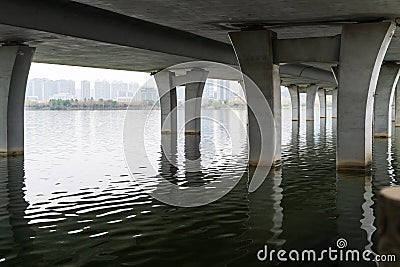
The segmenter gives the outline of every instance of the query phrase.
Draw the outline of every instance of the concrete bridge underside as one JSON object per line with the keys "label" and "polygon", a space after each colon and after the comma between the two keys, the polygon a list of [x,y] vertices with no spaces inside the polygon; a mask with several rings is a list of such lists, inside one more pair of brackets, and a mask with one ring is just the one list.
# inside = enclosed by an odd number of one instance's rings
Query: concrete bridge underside
{"label": "concrete bridge underside", "polygon": [[[321,89],[333,90],[334,101],[338,100],[338,143],[337,164],[344,168],[363,168],[371,163],[371,146],[374,96],[382,63],[397,63],[400,59],[400,40],[398,36],[397,19],[400,15],[400,6],[397,1],[331,1],[310,0],[306,1],[285,0],[279,1],[253,1],[251,5],[244,5],[242,1],[205,1],[201,2],[151,1],[106,0],[98,1],[82,0],[78,1],[58,0],[5,0],[0,3],[0,43],[5,47],[16,47],[12,58],[19,58],[22,44],[37,49],[32,60],[38,62],[139,71],[156,72],[172,65],[193,60],[205,60],[219,62],[240,68],[259,85],[274,110],[281,99],[274,100],[278,83],[292,87],[292,95],[297,94],[293,86],[311,87],[313,92],[308,99],[315,100],[316,94],[322,98]],[[18,73],[19,60],[7,60],[9,76],[1,86],[4,92],[2,102],[7,103],[8,92],[12,89],[13,77],[26,77]],[[207,70],[207,77],[237,80],[243,79],[216,67]],[[348,143],[361,138],[359,151],[349,151]],[[252,42],[246,42],[248,38],[254,41],[263,40],[257,44],[258,54],[252,59]],[[383,98],[384,106],[394,97],[391,91],[383,90],[388,97]],[[18,101],[8,102],[8,107],[3,109],[11,114]],[[265,72],[264,76],[253,69],[259,65]],[[353,105],[355,117],[349,117],[350,111],[348,107]],[[312,120],[313,112],[309,109],[307,118]],[[5,129],[5,140],[10,139]],[[22,66],[26,69],[26,61]]]}

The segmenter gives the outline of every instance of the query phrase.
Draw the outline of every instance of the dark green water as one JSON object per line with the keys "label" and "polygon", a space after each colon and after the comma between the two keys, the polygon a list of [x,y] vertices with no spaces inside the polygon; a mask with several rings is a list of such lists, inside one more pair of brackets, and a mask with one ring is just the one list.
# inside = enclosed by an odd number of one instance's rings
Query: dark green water
{"label": "dark green water", "polygon": [[[26,111],[26,147],[25,158],[15,157],[0,160],[0,266],[222,266],[355,266],[354,263],[323,262],[318,264],[265,262],[258,261],[256,254],[266,243],[270,249],[314,249],[318,251],[335,246],[337,238],[345,238],[350,248],[376,250],[377,242],[375,219],[376,213],[376,193],[384,186],[399,185],[400,153],[400,131],[395,131],[392,140],[374,140],[374,154],[373,171],[369,174],[335,173],[335,123],[330,118],[312,123],[291,123],[289,110],[283,110],[282,168],[272,171],[259,189],[253,193],[247,192],[247,183],[252,170],[246,170],[238,185],[222,199],[203,207],[191,208],[172,207],[159,202],[141,191],[131,177],[125,164],[122,149],[123,111]],[[212,149],[216,155],[224,151],[224,136],[208,124],[203,123],[202,149],[191,148],[183,139],[178,140],[178,146],[186,148],[184,155],[200,155]],[[157,158],[162,172],[170,173],[178,183],[218,175],[220,169],[209,166],[195,177],[186,175],[184,160],[181,154],[178,158],[178,168],[170,168],[161,156]],[[229,120],[222,110],[208,113],[223,120]],[[242,149],[241,156],[246,157],[246,140],[237,145]],[[223,165],[224,170],[234,173],[239,166]],[[232,126],[232,133],[245,136],[238,127]],[[210,140],[214,140],[214,146],[206,146]],[[144,118],[138,110],[138,119]],[[363,263],[358,266],[375,266]]]}

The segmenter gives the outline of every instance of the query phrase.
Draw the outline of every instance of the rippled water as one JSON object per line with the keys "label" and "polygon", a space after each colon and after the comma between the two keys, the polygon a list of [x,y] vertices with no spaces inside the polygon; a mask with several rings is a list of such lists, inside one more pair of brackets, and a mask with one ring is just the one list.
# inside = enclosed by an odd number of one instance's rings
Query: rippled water
{"label": "rippled water", "polygon": [[[376,248],[375,207],[376,193],[384,186],[399,185],[400,153],[400,129],[396,129],[392,140],[374,139],[374,155],[373,170],[371,175],[335,173],[335,128],[330,117],[310,123],[303,120],[300,124],[290,122],[290,111],[283,109],[282,168],[271,172],[262,186],[255,193],[247,193],[247,183],[252,171],[247,169],[236,187],[221,199],[208,205],[195,208],[179,208],[163,204],[144,193],[130,176],[124,160],[122,142],[124,111],[26,111],[25,157],[0,158],[0,264],[12,266],[119,266],[124,265],[163,266],[269,266],[257,260],[256,253],[266,244],[271,248],[297,249],[310,248],[321,250],[334,245],[339,237],[346,238],[351,248]],[[177,142],[176,167],[170,166],[159,152],[153,150],[160,171],[169,176],[174,183],[195,186],[214,179],[222,170],[233,175],[241,170],[241,166],[226,164],[229,159],[226,155],[227,135],[210,121],[204,121],[201,140],[191,137],[185,141],[181,135]],[[246,158],[247,145],[244,133],[238,125],[231,124],[229,131],[242,138],[242,142],[233,145],[238,148],[236,156]],[[188,172],[187,158],[196,157],[203,156],[201,172]],[[210,116],[226,121],[232,119],[223,111],[204,111]],[[143,111],[137,111],[138,120],[145,119]],[[236,111],[241,118],[245,118],[244,111]],[[215,155],[219,165],[212,164]]]}

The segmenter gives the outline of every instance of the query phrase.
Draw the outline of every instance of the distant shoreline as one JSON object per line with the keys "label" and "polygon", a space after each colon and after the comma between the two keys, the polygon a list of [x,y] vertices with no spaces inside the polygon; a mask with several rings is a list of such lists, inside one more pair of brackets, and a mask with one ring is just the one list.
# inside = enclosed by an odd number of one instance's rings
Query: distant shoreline
{"label": "distant shoreline", "polygon": [[[153,108],[159,109],[158,103],[154,100],[138,101],[129,103],[127,102],[119,102],[112,100],[75,100],[71,99],[63,100],[59,99],[57,100],[51,100],[48,102],[26,101],[25,104],[25,109],[28,110],[128,110],[128,106],[130,110],[149,110]],[[209,110],[238,109],[236,110],[246,109],[246,104],[242,101],[229,101],[211,100],[207,100],[202,102],[202,108]],[[177,109],[183,109],[182,103],[178,103]]]}

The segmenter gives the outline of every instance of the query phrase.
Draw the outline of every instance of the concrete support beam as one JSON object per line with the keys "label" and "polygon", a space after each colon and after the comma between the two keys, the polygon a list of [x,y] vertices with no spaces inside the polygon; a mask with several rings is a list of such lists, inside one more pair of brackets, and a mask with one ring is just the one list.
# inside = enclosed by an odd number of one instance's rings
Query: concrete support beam
{"label": "concrete support beam", "polygon": [[341,40],[339,71],[338,106],[337,131],[337,149],[336,162],[338,170],[349,169],[361,169],[370,168],[372,160],[372,125],[374,96],[381,65],[397,25],[393,22],[381,22],[377,23],[347,24],[343,26]]}
{"label": "concrete support beam", "polygon": [[326,118],[326,94],[325,89],[322,89],[322,88],[318,90],[318,94],[320,106],[320,118]]}
{"label": "concrete support beam", "polygon": [[286,75],[289,76],[293,76],[301,78],[309,79],[314,80],[317,82],[325,82],[330,84],[334,87],[338,86],[337,85],[337,82],[332,72],[326,70],[315,68],[311,66],[302,64],[283,64],[282,66],[281,64],[279,71],[282,76]]}
{"label": "concrete support beam", "polygon": [[400,84],[399,81],[396,87],[395,94],[395,127],[400,127],[400,94],[399,87],[400,89]]}
{"label": "concrete support beam", "polygon": [[[243,75],[249,78],[244,78],[245,89],[248,104],[251,108],[248,113],[249,119],[248,118],[249,128],[249,164],[255,166],[255,165],[264,166],[277,165],[281,160],[281,92],[280,85],[279,66],[273,63],[273,53],[272,40],[277,36],[274,32],[267,30],[256,30],[254,31],[248,31],[234,32],[229,34]],[[268,108],[262,102],[258,94],[251,90],[253,86],[252,80],[265,98],[271,110],[275,120],[275,124],[270,123],[267,118],[258,118],[263,125],[259,125],[255,114],[262,114],[264,110]],[[270,155],[261,153],[261,145],[266,145],[275,147],[275,153],[273,161],[269,159]],[[268,133],[275,132],[275,144],[271,144],[272,137],[268,134],[262,134],[260,129],[264,129]],[[271,129],[268,127],[275,127]]]}
{"label": "concrete support beam", "polygon": [[316,95],[318,90],[318,86],[316,85],[312,85],[307,88],[306,105],[306,121],[314,121],[314,108]]}
{"label": "concrete support beam", "polygon": [[332,118],[337,118],[337,89],[334,89],[332,92]]}
{"label": "concrete support beam", "polygon": [[394,93],[399,79],[400,72],[398,64],[392,63],[387,63],[382,65],[379,76],[376,89],[374,104],[374,137],[381,138],[391,138],[391,126],[392,122],[391,117],[391,108],[393,100]]}
{"label": "concrete support beam", "polygon": [[326,62],[337,63],[339,59],[340,39],[340,35],[335,36],[325,37],[303,38],[279,39],[273,39],[273,46],[274,64],[285,63],[292,63],[315,62]]}
{"label": "concrete support beam", "polygon": [[167,71],[161,71],[154,75],[160,99],[161,117],[161,132],[164,134],[177,133],[177,104],[176,87],[174,87],[173,83],[175,75],[174,73]]}
{"label": "concrete support beam", "polygon": [[292,121],[300,121],[300,96],[298,88],[296,85],[292,85],[288,87],[288,88],[291,98],[292,116]]}
{"label": "concrete support beam", "polygon": [[0,155],[10,155],[23,154],[24,148],[24,110],[25,92],[27,80],[32,59],[35,49],[25,46],[16,45],[14,46],[6,46],[0,47],[0,133]]}
{"label": "concrete support beam", "polygon": [[188,72],[187,76],[191,78],[189,79],[191,82],[186,84],[185,89],[185,134],[199,135],[201,131],[201,103],[203,91],[208,74],[208,71],[200,69],[196,69]]}

